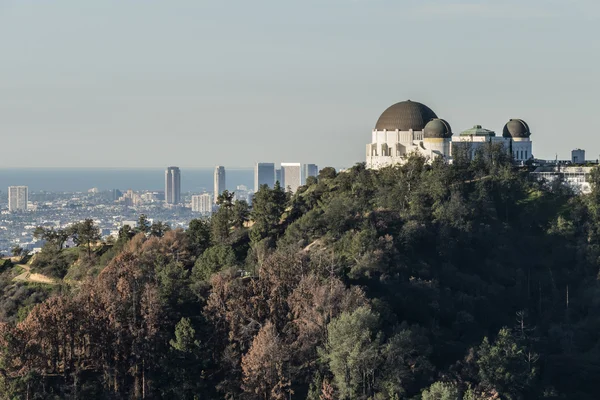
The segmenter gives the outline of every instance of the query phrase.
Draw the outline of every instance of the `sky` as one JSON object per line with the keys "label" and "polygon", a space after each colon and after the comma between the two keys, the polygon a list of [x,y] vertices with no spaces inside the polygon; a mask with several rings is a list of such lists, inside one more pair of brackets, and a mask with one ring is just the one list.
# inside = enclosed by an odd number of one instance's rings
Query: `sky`
{"label": "sky", "polygon": [[210,167],[217,165],[248,168],[258,161],[315,163],[321,166],[346,167],[365,160],[365,148],[378,117],[390,104],[409,99],[427,104],[458,133],[478,123],[499,133],[510,118],[522,118],[531,126],[534,155],[539,158],[569,158],[571,148],[584,148],[588,159],[600,158],[600,125],[596,120],[600,103],[600,2],[596,0],[504,0],[500,1],[402,0],[160,0],[0,0],[0,168],[43,167]]}

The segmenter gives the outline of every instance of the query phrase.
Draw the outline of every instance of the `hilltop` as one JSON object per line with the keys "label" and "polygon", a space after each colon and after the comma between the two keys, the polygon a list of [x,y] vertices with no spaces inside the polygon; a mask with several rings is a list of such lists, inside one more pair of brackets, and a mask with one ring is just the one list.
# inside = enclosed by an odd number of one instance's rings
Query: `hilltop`
{"label": "hilltop", "polygon": [[251,208],[225,191],[219,199],[220,209],[210,220],[192,220],[187,231],[142,223],[136,230],[123,229],[115,243],[80,242],[78,249],[62,249],[59,240],[27,264],[32,272],[43,272],[60,284],[48,285],[14,282],[18,267],[12,268],[10,285],[3,285],[4,295],[18,286],[38,295],[3,320],[2,353],[3,398],[40,396],[46,398],[90,397],[95,398],[404,399],[473,399],[596,398],[593,377],[600,372],[597,298],[600,249],[600,176],[594,171],[591,195],[577,196],[558,183],[551,188],[530,179],[527,168],[514,168],[501,150],[490,148],[471,161],[463,160],[450,165],[413,156],[405,165],[373,171],[360,164],[340,174],[327,167],[292,195],[279,188],[260,188]]}

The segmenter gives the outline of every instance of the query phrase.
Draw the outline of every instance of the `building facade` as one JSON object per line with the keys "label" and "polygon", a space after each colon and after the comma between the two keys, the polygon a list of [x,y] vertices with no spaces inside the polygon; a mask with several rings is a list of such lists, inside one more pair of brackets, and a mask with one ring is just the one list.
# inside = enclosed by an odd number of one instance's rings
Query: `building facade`
{"label": "building facade", "polygon": [[224,166],[216,166],[214,173],[214,187],[213,200],[216,205],[218,198],[218,196],[226,190],[226,174]]}
{"label": "building facade", "polygon": [[28,199],[28,186],[9,186],[8,189],[8,208],[10,212],[27,211]]}
{"label": "building facade", "polygon": [[303,182],[302,180],[302,184],[306,184],[306,179],[310,176],[317,177],[318,175],[318,166],[315,164],[303,164],[302,176]]}
{"label": "building facade", "polygon": [[173,205],[180,203],[181,199],[181,179],[180,168],[171,166],[166,169],[165,174],[165,203]]}
{"label": "building facade", "polygon": [[371,142],[366,147],[366,164],[368,168],[376,169],[397,164],[403,164],[413,154],[418,154],[430,160],[441,157],[448,162],[452,161],[453,146],[458,150],[466,150],[468,155],[472,158],[486,144],[500,142],[517,163],[523,163],[533,158],[532,151],[531,133],[526,122],[520,119],[510,119],[504,127],[502,136],[498,138],[494,132],[483,128],[479,125],[454,137],[450,125],[446,120],[438,118],[436,114],[426,105],[408,100],[392,105],[381,114],[371,134]]}
{"label": "building facade", "polygon": [[294,193],[302,183],[302,165],[299,163],[281,163],[281,171],[282,187],[287,191]]}
{"label": "building facade", "polygon": [[262,185],[266,185],[270,188],[273,188],[275,183],[275,163],[256,163],[254,171],[254,192],[257,192]]}
{"label": "building facade", "polygon": [[571,153],[571,162],[574,164],[584,164],[586,163],[585,156],[585,150],[581,149],[573,149]]}
{"label": "building facade", "polygon": [[563,166],[559,164],[552,166],[542,166],[537,168],[531,175],[533,178],[550,185],[559,182],[571,188],[575,194],[589,194],[592,190],[590,174],[594,167],[574,166]]}
{"label": "building facade", "polygon": [[212,212],[213,202],[212,197],[210,193],[206,193],[198,195],[192,195],[192,211],[200,213],[204,215],[210,215]]}
{"label": "building facade", "polygon": [[279,168],[275,170],[275,182],[279,182],[280,185],[282,185],[283,181],[282,183],[281,172],[281,168]]}

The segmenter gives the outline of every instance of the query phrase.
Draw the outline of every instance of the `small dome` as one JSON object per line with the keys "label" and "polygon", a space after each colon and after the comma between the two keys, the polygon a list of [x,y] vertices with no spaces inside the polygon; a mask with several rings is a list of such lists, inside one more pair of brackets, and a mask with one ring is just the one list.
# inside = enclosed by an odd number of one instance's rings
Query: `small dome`
{"label": "small dome", "polygon": [[424,129],[424,139],[431,138],[448,138],[452,137],[452,131],[450,126],[448,122],[442,119],[434,119],[427,123]]}
{"label": "small dome", "polygon": [[503,137],[508,138],[526,138],[530,137],[531,133],[528,124],[524,121],[520,119],[512,119],[504,126],[503,133]]}
{"label": "small dome", "polygon": [[437,115],[428,107],[418,102],[408,100],[394,104],[384,111],[379,118],[376,124],[375,130],[392,130],[407,131],[411,130],[418,131],[422,131],[427,123],[431,120],[437,118]]}

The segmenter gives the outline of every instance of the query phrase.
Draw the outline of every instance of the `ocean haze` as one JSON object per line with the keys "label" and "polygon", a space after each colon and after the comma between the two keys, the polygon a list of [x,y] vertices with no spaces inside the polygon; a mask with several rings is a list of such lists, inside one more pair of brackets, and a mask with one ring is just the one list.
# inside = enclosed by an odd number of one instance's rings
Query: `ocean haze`
{"label": "ocean haze", "polygon": [[[95,187],[101,190],[119,189],[124,190],[130,189],[138,191],[144,190],[165,191],[164,169],[149,168],[145,169],[97,168],[68,169],[60,168],[29,168],[23,169],[15,168],[7,169],[0,169],[0,191],[6,194],[8,186],[24,185],[29,187],[29,191],[68,192],[81,192]],[[213,169],[181,169],[181,193],[188,192],[200,193],[205,191],[212,192],[213,188]],[[240,169],[226,169],[226,185],[228,190],[235,191],[236,185],[246,185],[249,189],[253,188],[253,169]]]}
{"label": "ocean haze", "polygon": [[478,124],[499,133],[510,118],[522,118],[531,125],[534,155],[541,158],[567,158],[572,147],[585,148],[592,159],[600,152],[600,138],[580,125],[596,114],[600,77],[596,70],[600,57],[600,3],[589,0],[474,1],[354,0],[237,0],[223,1],[177,0],[170,1],[64,0],[45,2],[30,0],[0,0],[0,144],[3,150],[0,167],[149,167],[157,165],[177,165],[183,168],[222,165],[251,165],[261,160],[299,161],[321,165],[350,166],[365,159],[365,147],[378,116],[391,104],[408,99],[423,102],[448,121],[456,133]]}

